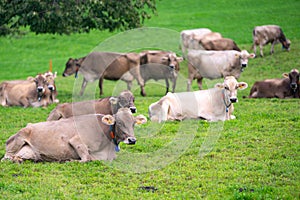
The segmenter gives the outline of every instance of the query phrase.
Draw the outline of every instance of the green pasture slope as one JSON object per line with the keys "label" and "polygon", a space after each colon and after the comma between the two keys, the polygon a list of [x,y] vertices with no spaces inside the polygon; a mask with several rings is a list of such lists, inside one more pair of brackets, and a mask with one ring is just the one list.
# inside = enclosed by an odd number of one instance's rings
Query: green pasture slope
{"label": "green pasture slope", "polygon": [[[268,78],[280,78],[283,72],[288,72],[293,68],[300,68],[300,13],[300,0],[265,0],[259,1],[239,0],[193,0],[163,0],[157,2],[158,15],[145,22],[145,27],[157,27],[179,32],[182,30],[203,27],[207,27],[235,40],[240,47],[251,52],[252,30],[255,25],[274,24],[280,25],[286,35],[292,42],[290,52],[282,51],[280,45],[276,46],[274,55],[269,55],[270,45],[264,48],[265,57],[251,60],[239,80],[247,82],[250,87],[238,93],[239,101],[235,106],[236,120],[214,123],[195,120],[189,120],[182,122],[169,122],[162,124],[147,123],[136,128],[137,145],[131,146],[121,145],[121,149],[116,160],[112,162],[99,161],[86,163],[73,162],[63,163],[39,163],[27,162],[20,164],[0,162],[0,199],[300,199],[300,151],[300,99],[245,99],[241,97],[248,95],[251,87],[255,81]],[[78,93],[74,77],[61,77],[64,66],[69,57],[83,57],[102,42],[118,33],[93,31],[88,34],[76,34],[69,36],[29,34],[21,37],[0,38],[0,81],[7,80],[22,79],[47,70],[51,58],[53,62],[53,70],[58,72],[57,84],[60,102],[71,102]],[[44,121],[55,105],[44,108],[0,107],[0,157],[4,157],[6,140],[27,124]],[[146,87],[148,97],[141,97],[137,86],[134,91],[138,113],[146,115],[149,104],[159,99],[165,92],[163,85],[149,82]],[[177,91],[184,91],[186,86],[187,64],[185,60],[181,66],[181,73]],[[105,97],[111,95],[116,88],[116,82],[104,80]],[[96,83],[91,90],[93,98],[99,98],[98,89],[94,90]],[[117,89],[125,88],[125,84],[121,85]],[[207,87],[213,83],[206,81]],[[157,38],[158,45],[163,42]],[[193,89],[198,89],[194,82]],[[173,48],[178,52],[178,46]]]}

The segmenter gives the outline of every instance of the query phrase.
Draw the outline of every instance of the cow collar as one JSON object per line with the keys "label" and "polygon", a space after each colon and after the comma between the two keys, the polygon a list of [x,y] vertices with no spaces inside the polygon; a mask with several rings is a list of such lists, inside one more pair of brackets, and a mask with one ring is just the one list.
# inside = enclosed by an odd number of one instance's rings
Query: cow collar
{"label": "cow collar", "polygon": [[230,107],[232,103],[231,103],[229,99],[229,104],[227,104],[225,97],[225,89],[223,89],[222,94],[223,100],[225,107],[226,113],[230,112],[229,111],[229,107]]}
{"label": "cow collar", "polygon": [[110,135],[114,144],[115,144],[115,151],[118,152],[120,151],[120,148],[115,136],[114,129],[113,131],[114,127],[113,125],[110,125]]}

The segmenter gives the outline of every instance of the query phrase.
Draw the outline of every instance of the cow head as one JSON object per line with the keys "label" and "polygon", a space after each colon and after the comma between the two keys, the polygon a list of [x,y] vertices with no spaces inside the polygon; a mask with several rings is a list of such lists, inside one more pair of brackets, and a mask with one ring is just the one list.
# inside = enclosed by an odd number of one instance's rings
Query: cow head
{"label": "cow head", "polygon": [[237,82],[237,81],[234,76],[226,76],[223,83],[218,83],[214,86],[218,88],[223,88],[223,93],[224,103],[227,104],[234,103],[238,102],[237,94],[237,90],[239,89],[242,90],[247,88],[248,86],[248,84],[244,82]]}
{"label": "cow head", "polygon": [[81,63],[80,59],[77,59],[69,58],[69,60],[67,61],[65,69],[62,76],[65,77],[66,77],[75,73],[75,77],[77,77],[77,74],[79,69],[81,65]]}
{"label": "cow head", "polygon": [[49,71],[44,74],[44,75],[46,78],[47,83],[48,87],[48,89],[52,92],[56,90],[55,81],[53,80],[57,77],[57,73],[56,71],[53,75],[53,73]]}
{"label": "cow head", "polygon": [[284,72],[283,77],[291,79],[290,80],[290,85],[291,89],[295,92],[300,85],[299,76],[299,71],[296,69],[292,69],[289,74],[285,73]]}
{"label": "cow head", "polygon": [[171,53],[167,54],[168,55],[162,57],[161,60],[162,60],[164,65],[169,66],[170,71],[171,70],[174,70],[178,72],[180,70],[179,63],[183,61],[183,58],[181,57],[177,57],[175,53]]}
{"label": "cow head", "polygon": [[110,115],[106,115],[102,117],[102,123],[103,123],[110,126],[111,134],[111,136],[117,148],[120,142],[124,142],[126,144],[134,144],[136,143],[136,139],[134,135],[134,125],[137,124],[142,124],[147,122],[147,120],[145,116],[141,115],[134,117],[131,112],[130,109],[126,108],[120,108],[116,114],[114,114],[114,116]]}
{"label": "cow head", "polygon": [[247,67],[249,57],[250,58],[254,58],[255,56],[255,54],[253,53],[249,54],[247,50],[243,50],[240,52],[235,54],[237,58],[238,56],[241,68],[241,71],[243,71],[243,68]]}
{"label": "cow head", "polygon": [[283,41],[282,44],[282,48],[287,50],[288,52],[290,50],[290,46],[291,42],[289,39],[287,39]]}
{"label": "cow head", "polygon": [[42,97],[45,92],[47,87],[47,83],[46,78],[44,75],[40,74],[38,74],[34,79],[35,84],[36,82],[36,88],[38,95],[38,100],[40,101]]}
{"label": "cow head", "polygon": [[132,113],[136,113],[137,110],[134,104],[134,97],[131,91],[127,90],[125,90],[120,93],[118,97],[111,97],[109,100],[112,106],[113,112],[114,113],[115,113],[121,108],[128,108],[130,109]]}

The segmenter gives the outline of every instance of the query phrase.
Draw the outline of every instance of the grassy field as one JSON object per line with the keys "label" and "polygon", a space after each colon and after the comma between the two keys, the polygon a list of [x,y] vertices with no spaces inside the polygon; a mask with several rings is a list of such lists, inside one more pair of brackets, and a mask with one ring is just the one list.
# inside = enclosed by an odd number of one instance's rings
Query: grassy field
{"label": "grassy field", "polygon": [[[222,0],[200,1],[158,0],[158,15],[147,21],[144,27],[157,27],[146,29],[147,36],[140,29],[124,33],[92,31],[88,34],[76,34],[69,36],[28,34],[22,37],[14,37],[0,38],[0,81],[7,80],[22,79],[48,70],[49,60],[53,60],[53,70],[58,72],[57,84],[60,102],[70,102],[77,99],[81,82],[73,77],[61,77],[65,64],[69,57],[77,58],[84,56],[93,50],[136,51],[149,48],[163,49],[168,48],[180,54],[178,47],[179,35],[181,30],[203,27],[207,27],[235,40],[240,47],[251,52],[252,38],[251,34],[254,26],[266,24],[277,24],[281,26],[285,34],[292,41],[290,53],[282,51],[280,45],[275,46],[275,55],[269,55],[270,45],[264,48],[265,57],[251,60],[239,80],[247,82],[250,87],[238,93],[239,101],[235,106],[236,120],[213,123],[195,120],[157,124],[149,122],[134,129],[138,142],[133,146],[121,145],[121,149],[116,160],[112,162],[101,161],[85,163],[70,162],[66,163],[39,163],[27,162],[20,164],[0,162],[0,199],[214,199],[300,199],[300,99],[243,99],[242,96],[247,96],[254,81],[269,78],[280,78],[283,72],[288,72],[293,68],[300,68],[300,13],[300,2],[296,0],[283,1],[279,0],[254,2],[249,0],[241,1],[226,1]],[[44,108],[0,107],[0,158],[4,157],[6,140],[27,124],[44,121],[55,105]],[[163,82],[149,82],[146,87],[147,97],[141,97],[137,85],[133,89],[139,114],[147,115],[149,105],[163,96],[165,91]],[[113,95],[118,91],[126,88],[124,83],[104,80],[104,96]],[[187,64],[185,60],[181,65],[180,75],[176,91],[185,91],[186,87]],[[99,98],[96,82],[90,83],[86,94],[86,98]],[[212,81],[205,81],[205,87],[209,87],[222,79]],[[198,89],[194,82],[193,89]],[[142,188],[148,187],[149,191]]]}

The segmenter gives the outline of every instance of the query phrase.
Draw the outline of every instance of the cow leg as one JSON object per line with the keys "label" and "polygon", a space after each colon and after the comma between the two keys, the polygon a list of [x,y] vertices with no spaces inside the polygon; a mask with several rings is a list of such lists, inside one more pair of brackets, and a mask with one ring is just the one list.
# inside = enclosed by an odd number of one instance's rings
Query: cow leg
{"label": "cow leg", "polygon": [[263,57],[263,44],[261,44],[259,45],[260,49],[260,56]]}
{"label": "cow leg", "polygon": [[169,83],[168,78],[165,78],[166,86],[166,95],[169,91]]}
{"label": "cow leg", "polygon": [[86,146],[81,140],[79,136],[78,135],[73,137],[69,140],[69,143],[74,149],[76,153],[77,153],[81,160],[81,162],[87,162],[92,160],[92,158],[88,151],[87,147]]}
{"label": "cow leg", "polygon": [[175,91],[177,80],[178,79],[174,77],[172,81],[172,93],[176,92]]}
{"label": "cow leg", "polygon": [[132,81],[126,81],[127,83],[127,89],[130,90],[131,90],[132,86]]}
{"label": "cow leg", "polygon": [[82,86],[81,87],[80,96],[82,96],[86,87],[87,83],[86,79],[83,79]]}
{"label": "cow leg", "polygon": [[15,156],[26,143],[24,139],[20,136],[18,135],[21,134],[22,129],[21,131],[14,135],[9,138],[6,143],[6,151],[5,155],[2,160],[10,160],[14,161]]}
{"label": "cow leg", "polygon": [[[256,55],[257,47],[257,46],[254,42],[253,47],[254,54]],[[257,56],[255,56],[255,57],[256,57]]]}
{"label": "cow leg", "polygon": [[274,52],[274,47],[277,42],[275,41],[277,40],[274,40],[271,45],[270,55],[271,53],[271,56]]}
{"label": "cow leg", "polygon": [[101,77],[99,78],[99,82],[100,96],[104,95],[103,94],[103,77]]}
{"label": "cow leg", "polygon": [[202,88],[202,83],[203,77],[199,78],[197,78],[197,82],[199,90],[202,90],[203,86]]}

